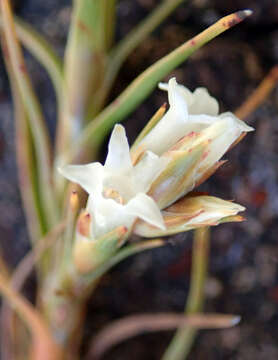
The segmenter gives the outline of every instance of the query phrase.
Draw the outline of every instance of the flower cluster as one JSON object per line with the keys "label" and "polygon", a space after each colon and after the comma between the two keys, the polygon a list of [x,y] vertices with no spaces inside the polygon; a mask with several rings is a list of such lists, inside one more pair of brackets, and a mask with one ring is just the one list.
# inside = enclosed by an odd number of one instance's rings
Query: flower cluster
{"label": "flower cluster", "polygon": [[[210,196],[193,194],[192,190],[210,176],[223,162],[219,160],[245,133],[254,130],[229,112],[220,114],[218,102],[203,88],[196,89],[193,93],[183,86],[177,84],[173,77],[168,84],[160,84],[160,88],[168,92],[170,106],[169,110],[147,126],[130,150],[124,128],[120,125],[115,126],[110,139],[107,158],[104,165],[97,162],[85,165],[68,165],[59,170],[68,179],[78,184],[89,193],[86,210],[86,217],[80,215],[76,245],[78,256],[81,248],[86,252],[88,247],[94,247],[94,251],[99,253],[100,262],[105,260],[105,256],[116,251],[117,247],[133,232],[143,237],[154,237],[172,234],[204,226],[216,225],[226,221],[239,221],[238,212],[243,211],[243,207],[237,204]],[[85,217],[88,226],[82,226]],[[103,248],[108,249],[105,254]],[[88,271],[86,267],[82,271]]]}

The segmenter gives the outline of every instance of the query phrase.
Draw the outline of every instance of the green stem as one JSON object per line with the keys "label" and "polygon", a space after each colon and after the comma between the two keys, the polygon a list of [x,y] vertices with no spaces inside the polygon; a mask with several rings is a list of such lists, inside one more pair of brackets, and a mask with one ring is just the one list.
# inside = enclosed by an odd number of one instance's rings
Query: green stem
{"label": "green stem", "polygon": [[102,0],[101,3],[102,8],[103,8],[102,12],[103,20],[103,28],[102,35],[103,39],[102,41],[106,52],[113,46],[115,33],[116,15],[116,0],[110,0],[104,1]]}
{"label": "green stem", "polygon": [[120,65],[138,45],[140,45],[145,38],[164,20],[168,17],[171,12],[179,5],[186,0],[163,0],[161,4],[156,7],[152,13],[141,22],[113,49],[112,54],[112,66],[116,67]]}
{"label": "green stem", "polygon": [[139,46],[149,34],[157,28],[175,9],[178,6],[185,0],[165,0],[153,10],[152,13],[141,22],[124,38],[120,42],[110,53],[110,61],[104,81],[102,87],[97,95],[97,99],[98,111],[102,107],[112,86],[120,68],[131,52]]}
{"label": "green stem", "polygon": [[[73,2],[72,20],[70,26],[67,44],[65,49],[64,66],[64,73],[63,104],[57,127],[56,146],[56,151],[58,159],[65,149],[72,144],[73,140],[78,137],[84,125],[90,105],[95,100],[91,98],[101,86],[103,82],[107,59],[106,47],[106,18],[109,14],[105,11],[115,11],[112,6],[108,7],[108,3],[112,0],[83,0]],[[60,185],[58,184],[58,192]]]}
{"label": "green stem", "polygon": [[[62,83],[63,79],[62,68],[62,61],[53,48],[43,36],[36,31],[28,24],[16,17],[14,19],[16,32],[19,39],[23,45],[36,59],[45,69],[50,77],[56,93],[59,103],[61,102],[62,92]],[[3,28],[3,20],[0,16],[0,27]]]}
{"label": "green stem", "polygon": [[150,249],[152,249],[163,246],[167,243],[162,239],[153,239],[155,240],[142,241],[137,244],[134,244],[126,246],[115,255],[106,261],[104,264],[100,266],[94,271],[91,274],[84,276],[84,283],[86,283],[91,287],[95,287],[94,286],[103,275],[114,266],[130,256],[134,255],[143,251]]}
{"label": "green stem", "polygon": [[22,50],[18,40],[12,12],[9,0],[2,0],[0,4],[3,22],[3,30],[2,34],[4,43],[6,47],[3,48],[4,53],[6,52],[5,57],[9,63],[9,67],[13,74],[14,79],[17,85],[20,99],[28,116],[30,130],[34,143],[34,152],[36,157],[38,169],[37,175],[38,175],[39,190],[45,217],[48,227],[50,227],[57,223],[58,215],[58,208],[57,208],[52,185],[52,171],[51,167],[52,159],[51,144],[48,131],[38,99],[35,94],[29,75],[26,68]]}
{"label": "green stem", "polygon": [[[204,300],[204,287],[207,273],[209,252],[209,228],[200,228],[195,231],[193,250],[193,254],[190,287],[188,298],[185,311],[186,314],[193,314],[202,311]],[[161,360],[184,360],[190,352],[192,345],[197,334],[197,330],[189,327],[185,327],[178,330]]]}

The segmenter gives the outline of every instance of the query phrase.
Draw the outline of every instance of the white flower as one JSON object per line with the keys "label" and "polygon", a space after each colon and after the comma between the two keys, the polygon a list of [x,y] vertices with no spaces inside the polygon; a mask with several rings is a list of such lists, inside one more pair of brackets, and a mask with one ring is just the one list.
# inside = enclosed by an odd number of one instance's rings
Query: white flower
{"label": "white flower", "polygon": [[206,130],[214,130],[209,128],[219,123],[223,130],[222,136],[218,137],[217,142],[213,143],[211,157],[215,156],[215,162],[219,160],[235,140],[244,132],[252,131],[253,129],[237,118],[230,112],[219,114],[219,107],[218,102],[214,98],[210,96],[206,89],[202,88],[197,88],[193,93],[183,86],[177,84],[175,78],[171,78],[168,84],[160,84],[160,88],[168,91],[168,95],[170,107],[168,111],[158,123],[142,140],[138,145],[143,149],[151,151],[158,155],[160,155],[167,151],[183,137],[193,132],[200,132],[205,134]]}
{"label": "white flower", "polygon": [[146,194],[149,189],[152,182],[159,174],[165,166],[165,160],[160,158],[148,150],[136,166],[133,166],[131,161],[128,143],[124,128],[120,125],[116,125],[110,138],[108,154],[104,166],[97,162],[84,165],[68,165],[59,169],[63,176],[84,188],[89,194],[87,205],[87,210],[90,214],[92,219],[91,232],[90,237],[95,239],[114,229],[119,226],[131,227],[136,219],[139,218],[158,228],[165,229],[160,211],[153,199]]}

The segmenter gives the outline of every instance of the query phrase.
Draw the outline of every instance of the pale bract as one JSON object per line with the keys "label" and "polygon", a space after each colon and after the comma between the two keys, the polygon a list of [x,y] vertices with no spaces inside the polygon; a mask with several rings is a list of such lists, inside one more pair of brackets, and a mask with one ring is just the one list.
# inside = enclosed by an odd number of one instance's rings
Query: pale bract
{"label": "pale bract", "polygon": [[146,195],[153,181],[165,167],[166,163],[165,159],[161,158],[149,151],[146,152],[140,162],[134,166],[131,161],[128,142],[123,126],[116,124],[110,138],[108,154],[104,166],[98,162],[82,165],[68,165],[59,169],[62,175],[71,181],[78,184],[88,192],[87,210],[90,214],[92,219],[91,224],[90,238],[96,239],[114,229],[120,226],[125,226],[129,229],[137,218],[141,219],[152,225],[161,229],[165,228],[162,216],[155,202],[150,196]]}
{"label": "pale bract", "polygon": [[164,235],[170,235],[190,230],[204,226],[215,226],[222,222],[239,221],[243,220],[242,216],[237,216],[238,213],[243,211],[246,209],[238,204],[211,196],[204,195],[192,196],[189,195],[185,197],[166,209],[162,211],[163,216],[166,227],[166,231],[162,231],[148,224],[141,221],[137,221],[134,232],[138,235],[146,237],[156,237]]}

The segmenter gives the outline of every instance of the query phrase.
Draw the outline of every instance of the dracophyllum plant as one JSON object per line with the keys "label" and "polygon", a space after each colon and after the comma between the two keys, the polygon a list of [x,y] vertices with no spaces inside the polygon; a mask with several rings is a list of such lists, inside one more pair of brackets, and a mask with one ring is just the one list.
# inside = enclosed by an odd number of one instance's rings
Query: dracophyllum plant
{"label": "dracophyllum plant", "polygon": [[[80,333],[86,302],[102,275],[129,255],[166,244],[160,237],[231,221],[243,220],[238,214],[245,209],[240,205],[211,196],[197,194],[194,189],[209,177],[223,163],[222,156],[251,129],[231,113],[219,114],[218,102],[203,88],[196,89],[193,93],[172,79],[166,84],[160,84],[161,89],[168,91],[169,111],[163,105],[155,114],[130,149],[124,128],[119,124],[149,95],[160,81],[198,49],[209,41],[251,15],[251,10],[239,11],[223,18],[158,61],[140,75],[110,104],[105,106],[111,89],[121,66],[128,56],[183,0],[162,0],[158,7],[119,43],[115,44],[116,0],[86,0],[73,2],[72,17],[63,60],[48,42],[30,26],[14,16],[9,0],[1,0],[0,5],[0,24],[2,49],[10,80],[15,107],[15,123],[19,182],[32,248],[32,266],[36,268],[38,279],[37,303],[33,305],[26,302],[18,291],[11,291],[9,277],[0,275],[0,291],[10,302],[30,331],[32,342],[24,330],[12,335],[19,347],[20,360],[29,344],[30,354],[25,357],[35,360],[78,359],[81,338]],[[43,112],[28,73],[21,46],[22,44],[45,68],[54,85],[57,101],[57,127],[54,147],[50,139]],[[85,209],[80,209],[79,200],[75,192],[68,197],[66,178],[79,185],[89,194]],[[105,137],[114,126],[105,163],[94,162],[86,165],[73,165],[95,160]],[[3,321],[4,336],[11,321]],[[140,238],[138,242],[129,241],[133,234]],[[23,268],[26,275],[26,265],[23,260]]]}
{"label": "dracophyllum plant", "polygon": [[81,213],[77,226],[74,250],[75,264],[78,272],[85,273],[94,270],[117,251],[126,242],[131,232],[146,238],[169,235],[203,226],[215,225],[227,221],[240,221],[241,217],[235,216],[245,208],[233,202],[219,199],[212,196],[193,194],[192,190],[210,176],[221,164],[220,160],[230,147],[245,133],[254,130],[230,113],[219,114],[218,102],[202,87],[192,93],[172,78],[167,85],[161,83],[160,87],[168,91],[170,108],[164,115],[160,114],[155,125],[149,123],[130,151],[124,128],[120,125],[115,125],[109,144],[108,154],[104,166],[97,162],[84,165],[70,165],[60,168],[60,172],[68,179],[80,185],[89,195],[85,212]]}

